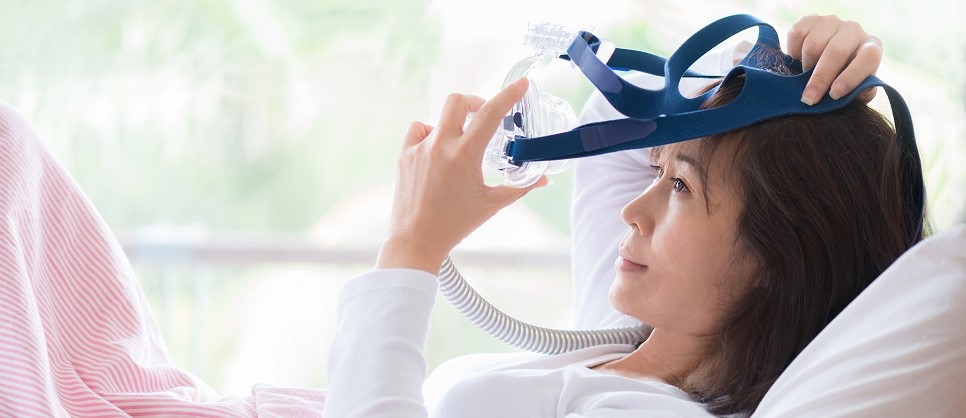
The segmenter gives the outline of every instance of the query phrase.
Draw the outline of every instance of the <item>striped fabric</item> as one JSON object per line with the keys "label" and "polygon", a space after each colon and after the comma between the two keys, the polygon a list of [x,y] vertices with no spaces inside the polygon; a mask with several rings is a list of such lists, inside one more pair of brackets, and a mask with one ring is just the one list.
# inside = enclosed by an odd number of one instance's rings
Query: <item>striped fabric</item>
{"label": "striped fabric", "polygon": [[291,389],[256,386],[249,397],[219,397],[210,387],[172,363],[139,285],[118,243],[80,188],[39,139],[31,125],[7,105],[0,103],[0,417],[52,417],[181,416],[204,417],[267,416],[320,416],[325,393],[318,389]]}

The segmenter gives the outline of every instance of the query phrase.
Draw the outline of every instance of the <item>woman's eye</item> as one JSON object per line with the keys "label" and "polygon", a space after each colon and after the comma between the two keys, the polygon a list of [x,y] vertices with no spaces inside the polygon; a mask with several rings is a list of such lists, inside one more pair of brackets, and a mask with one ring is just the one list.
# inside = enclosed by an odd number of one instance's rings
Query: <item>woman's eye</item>
{"label": "woman's eye", "polygon": [[672,178],[673,183],[672,187],[675,192],[682,192],[689,191],[689,189],[685,183],[682,180],[678,178],[674,178],[673,180]]}

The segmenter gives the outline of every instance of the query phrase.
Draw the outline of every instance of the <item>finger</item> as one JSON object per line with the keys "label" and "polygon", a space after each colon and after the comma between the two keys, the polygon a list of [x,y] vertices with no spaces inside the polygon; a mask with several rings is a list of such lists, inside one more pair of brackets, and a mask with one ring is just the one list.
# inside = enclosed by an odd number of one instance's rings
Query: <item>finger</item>
{"label": "finger", "polygon": [[550,184],[550,180],[545,176],[541,176],[540,179],[531,186],[520,188],[508,186],[497,186],[490,189],[490,192],[495,196],[495,200],[500,209],[507,206],[520,199],[534,189],[546,186]]}
{"label": "finger", "polygon": [[403,149],[411,147],[421,142],[429,135],[433,128],[432,126],[418,121],[411,122],[411,124],[404,138],[403,145]]}
{"label": "finger", "polygon": [[802,60],[802,55],[803,43],[807,35],[815,24],[822,18],[816,14],[812,14],[804,17],[794,24],[789,31],[786,44],[788,49],[788,54],[795,59]]}
{"label": "finger", "polygon": [[810,77],[802,97],[802,101],[809,105],[816,103],[828,92],[833,82],[854,57],[862,39],[866,37],[864,33],[857,24],[853,25],[845,24],[829,41],[817,62],[813,73]]}
{"label": "finger", "polygon": [[522,98],[528,89],[529,81],[523,77],[502,90],[496,95],[481,106],[473,120],[466,130],[464,144],[473,155],[482,155],[490,139],[497,128],[502,123],[503,117],[507,114],[514,104]]}
{"label": "finger", "polygon": [[[870,37],[868,40],[860,45],[854,57],[845,69],[837,76],[833,82],[829,93],[832,98],[836,100],[845,95],[848,94],[870,75],[875,74],[881,62],[883,52],[881,44],[876,37]],[[872,90],[872,96],[874,96],[874,90]]]}
{"label": "finger", "polygon": [[878,90],[877,88],[871,87],[865,90],[859,94],[856,98],[858,100],[865,103],[869,103],[875,96]]}
{"label": "finger", "polygon": [[818,102],[829,90],[830,86],[852,57],[855,45],[847,45],[833,38],[816,64],[814,71],[810,77],[802,96],[802,102],[812,105]]}
{"label": "finger", "polygon": [[801,63],[804,71],[814,68],[829,42],[838,30],[836,29],[839,22],[839,18],[832,16],[827,16],[820,18],[806,35],[802,43],[802,54]]}
{"label": "finger", "polygon": [[476,96],[452,93],[448,96],[444,105],[437,128],[437,138],[454,138],[462,135],[466,118],[469,112],[478,110],[484,104],[484,99]]}

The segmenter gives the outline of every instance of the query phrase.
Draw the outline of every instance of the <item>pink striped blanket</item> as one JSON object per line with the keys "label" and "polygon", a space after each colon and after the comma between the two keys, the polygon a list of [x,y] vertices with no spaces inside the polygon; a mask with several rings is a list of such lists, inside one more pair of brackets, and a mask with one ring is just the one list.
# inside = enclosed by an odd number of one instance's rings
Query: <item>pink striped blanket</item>
{"label": "pink striped blanket", "polygon": [[76,416],[80,417],[163,416],[231,417],[240,416],[320,416],[324,400],[324,390],[254,386],[250,397],[221,397],[196,377],[173,364],[129,263],[108,227],[74,180],[48,150],[29,123],[7,105],[0,103],[0,416],[31,417]]}

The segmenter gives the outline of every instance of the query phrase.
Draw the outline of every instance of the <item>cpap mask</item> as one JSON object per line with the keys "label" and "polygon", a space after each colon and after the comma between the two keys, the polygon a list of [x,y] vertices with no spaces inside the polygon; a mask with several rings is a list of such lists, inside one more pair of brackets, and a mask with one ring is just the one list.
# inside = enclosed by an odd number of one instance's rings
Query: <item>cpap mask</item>
{"label": "cpap mask", "polygon": [[[578,116],[568,102],[544,91],[541,86],[540,76],[553,61],[565,53],[576,33],[563,26],[547,23],[529,24],[524,44],[532,48],[535,54],[516,63],[506,75],[502,87],[507,86],[522,77],[529,78],[529,87],[523,98],[514,104],[491,139],[484,156],[484,166],[494,168],[502,172],[505,186],[526,187],[535,183],[542,175],[557,174],[569,168],[569,161],[565,160],[514,163],[506,152],[508,144],[518,137],[532,138],[565,132],[577,127]],[[602,61],[607,61],[608,48],[599,48]],[[473,114],[469,114],[467,124],[472,120]]]}
{"label": "cpap mask", "polygon": [[[908,108],[899,93],[874,76],[869,76],[849,94],[835,101],[827,96],[810,107],[799,100],[812,71],[802,72],[801,62],[781,53],[778,35],[774,28],[750,15],[735,15],[718,20],[694,34],[667,59],[646,52],[617,48],[584,30],[573,35],[558,25],[531,25],[527,43],[536,50],[536,54],[517,63],[505,78],[504,87],[524,75],[531,79],[529,90],[504,118],[489,144],[483,164],[501,170],[506,185],[521,187],[532,185],[543,175],[556,173],[566,168],[566,160],[625,150],[658,146],[734,131],[776,117],[826,113],[842,108],[868,87],[883,87],[891,104],[901,154],[900,161],[903,190],[921,220],[924,215],[925,191],[920,160]],[[487,332],[514,346],[544,353],[559,353],[595,345],[612,343],[639,344],[649,335],[650,328],[643,326],[605,330],[569,331],[541,328],[512,318],[490,305],[468,285],[447,256],[441,268],[441,291],[462,313]],[[700,105],[717,92],[717,86],[697,97],[687,98],[681,95],[678,85],[683,77],[720,78],[688,71],[690,67],[702,56],[734,35],[753,26],[759,29],[757,42],[748,54],[724,76],[722,83],[743,74],[746,78],[739,96],[725,106],[701,110]],[[577,116],[567,102],[542,91],[537,79],[541,70],[554,59],[568,60],[576,66],[624,118],[577,126]],[[626,71],[638,71],[665,78],[665,88],[652,90],[635,86],[617,74]],[[914,243],[923,235],[920,226],[909,232],[909,242]],[[775,73],[780,67],[793,74],[786,75]]]}

